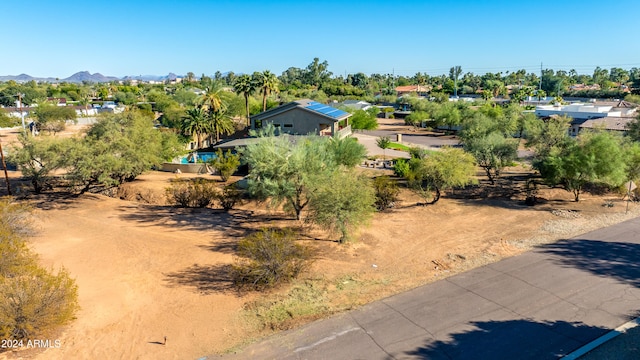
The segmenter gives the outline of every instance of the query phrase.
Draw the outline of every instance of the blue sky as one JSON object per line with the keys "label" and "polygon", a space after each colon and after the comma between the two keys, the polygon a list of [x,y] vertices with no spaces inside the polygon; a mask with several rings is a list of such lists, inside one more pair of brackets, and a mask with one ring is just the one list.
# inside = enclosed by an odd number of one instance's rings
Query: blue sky
{"label": "blue sky", "polygon": [[21,0],[3,3],[0,29],[5,35],[4,50],[0,56],[0,75],[28,74],[34,76],[67,77],[78,71],[98,72],[111,76],[183,74],[192,70],[196,75],[230,71],[241,73],[268,70],[280,74],[290,66],[304,68],[316,57],[329,62],[329,70],[336,74],[363,72],[408,75],[424,72],[434,75],[446,73],[452,65],[461,65],[464,72],[483,73],[523,69],[538,72],[542,61],[544,68],[562,69],[591,74],[595,66],[631,68],[640,66],[640,47],[635,30],[640,4],[637,0],[609,1],[540,0],[527,2],[516,0],[484,1],[225,1],[201,0],[116,0],[104,2],[80,1]]}

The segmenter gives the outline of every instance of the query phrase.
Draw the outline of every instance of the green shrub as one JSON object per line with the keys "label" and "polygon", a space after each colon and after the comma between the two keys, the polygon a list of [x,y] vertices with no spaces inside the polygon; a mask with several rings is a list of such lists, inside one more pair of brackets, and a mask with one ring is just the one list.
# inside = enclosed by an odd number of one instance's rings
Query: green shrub
{"label": "green shrub", "polygon": [[221,177],[222,181],[227,182],[229,178],[233,175],[240,165],[240,159],[239,155],[231,153],[229,149],[223,154],[222,150],[218,149],[216,152],[217,157],[210,159],[210,164],[213,168],[217,170]]}
{"label": "green shrub", "polygon": [[19,125],[21,121],[20,120],[19,118],[10,116],[6,113],[4,111],[0,111],[0,127],[13,127]]}
{"label": "green shrub", "polygon": [[171,186],[166,189],[166,194],[168,203],[181,207],[204,208],[212,204],[215,199],[218,198],[218,190],[214,182],[199,178],[192,181],[190,180],[174,182]]}
{"label": "green shrub", "polygon": [[397,199],[399,192],[398,186],[390,177],[385,175],[386,176],[380,176],[374,179],[373,184],[375,191],[376,200],[375,203],[376,208],[379,212],[387,209],[393,206]]}
{"label": "green shrub", "polygon": [[232,267],[232,276],[235,284],[240,288],[246,288],[257,290],[271,288],[296,278],[310,264],[311,253],[309,248],[295,242],[294,233],[289,230],[266,229],[242,239],[238,244],[237,253],[239,257]]}
{"label": "green shrub", "polygon": [[393,167],[395,175],[401,177],[406,178],[410,171],[410,167],[408,163],[405,159],[398,159],[395,161],[394,168]]}
{"label": "green shrub", "polygon": [[409,152],[412,158],[422,159],[425,158],[428,153],[429,152],[425,149],[420,148],[416,146],[413,146],[409,148]]}

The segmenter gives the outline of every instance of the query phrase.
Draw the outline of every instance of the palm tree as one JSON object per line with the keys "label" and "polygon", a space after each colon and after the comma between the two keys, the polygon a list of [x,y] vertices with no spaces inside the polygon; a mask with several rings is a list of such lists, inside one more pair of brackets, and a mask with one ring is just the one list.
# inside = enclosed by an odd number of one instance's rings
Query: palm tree
{"label": "palm tree", "polygon": [[245,100],[245,104],[247,121],[247,126],[250,126],[249,96],[255,91],[254,81],[253,83],[251,76],[245,74],[236,78],[234,83],[234,87],[236,92],[243,95]]}
{"label": "palm tree", "polygon": [[253,78],[255,83],[255,87],[260,89],[263,97],[263,111],[266,111],[266,102],[267,96],[273,92],[278,92],[278,80],[275,74],[271,73],[268,69],[261,73],[254,73]]}
{"label": "palm tree", "polygon": [[217,144],[220,140],[220,134],[225,133],[223,134],[231,135],[234,131],[234,123],[232,118],[226,114],[226,109],[222,108],[221,110],[215,111],[209,113],[209,123],[210,127],[208,128],[215,134],[216,142]]}
{"label": "palm tree", "polygon": [[216,88],[205,88],[206,93],[202,95],[201,101],[200,99],[201,104],[205,111],[209,112],[213,112],[218,111],[224,108],[225,106],[220,95],[221,90],[220,88],[214,89]]}
{"label": "palm tree", "polygon": [[91,103],[91,96],[87,90],[83,89],[80,93],[80,97],[79,102],[80,105],[84,106],[85,110],[85,116],[89,116],[88,109],[88,108]]}
{"label": "palm tree", "polygon": [[183,120],[182,127],[182,131],[195,137],[197,144],[197,149],[201,148],[201,141],[203,133],[207,133],[210,128],[210,123],[208,118],[207,113],[201,105],[186,111],[187,116]]}

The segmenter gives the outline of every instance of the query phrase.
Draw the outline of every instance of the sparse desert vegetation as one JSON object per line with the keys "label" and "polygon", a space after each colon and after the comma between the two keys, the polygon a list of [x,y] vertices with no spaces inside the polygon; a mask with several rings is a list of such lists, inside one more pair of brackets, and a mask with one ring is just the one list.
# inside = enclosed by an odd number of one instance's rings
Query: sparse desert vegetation
{"label": "sparse desert vegetation", "polygon": [[[570,120],[561,116],[541,120],[524,111],[523,92],[512,92],[512,103],[500,104],[494,97],[506,94],[503,79],[476,79],[490,89],[470,103],[447,101],[452,79],[431,80],[443,89],[421,98],[413,94],[398,98],[385,77],[352,75],[348,83],[339,84],[327,73],[327,64],[316,59],[307,69],[277,77],[269,71],[217,79],[204,77],[166,86],[122,84],[94,89],[108,99],[110,92],[124,106],[123,112],[99,117],[90,125],[71,125],[73,116],[46,103],[34,114],[35,131],[4,130],[2,140],[11,143],[8,161],[19,169],[8,174],[17,196],[2,205],[7,209],[32,208],[38,232],[16,233],[30,227],[15,227],[13,220],[1,224],[8,235],[0,243],[6,254],[0,260],[0,330],[5,337],[25,338],[39,334],[54,334],[65,346],[43,350],[5,352],[2,357],[32,356],[36,358],[107,357],[115,353],[123,357],[183,358],[220,353],[272,333],[357,307],[368,302],[527,250],[533,247],[639,215],[637,203],[625,203],[623,185],[640,178],[637,120],[631,122],[626,138],[598,129],[569,137]],[[250,116],[303,96],[320,102],[288,103],[293,107],[326,106],[328,93],[337,101],[348,95],[373,93],[382,93],[376,100],[384,109],[355,110],[329,109],[342,117],[315,135],[286,134],[287,122],[266,124],[257,131],[249,131]],[[373,155],[362,167],[368,149],[354,138],[318,136],[360,128],[398,131],[426,138],[449,137],[452,146],[428,147],[392,140],[387,132],[371,141],[382,156]],[[180,159],[207,170],[202,174],[157,171],[164,161]],[[93,85],[52,88],[35,84],[31,91],[64,95],[77,91],[86,95]],[[241,147],[225,151],[210,147],[228,136],[236,140],[255,137]],[[194,152],[182,159],[187,147],[200,151],[206,148],[216,155],[204,161]],[[414,110],[405,120],[392,120],[393,107]],[[50,301],[34,301],[42,291]],[[406,159],[391,159],[398,149]]]}

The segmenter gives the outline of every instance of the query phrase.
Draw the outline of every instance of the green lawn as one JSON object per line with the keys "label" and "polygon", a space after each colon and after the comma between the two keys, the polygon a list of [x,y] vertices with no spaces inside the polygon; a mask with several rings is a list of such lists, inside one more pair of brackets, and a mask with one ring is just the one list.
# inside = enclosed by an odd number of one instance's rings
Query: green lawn
{"label": "green lawn", "polygon": [[409,152],[410,147],[405,145],[393,142],[391,142],[389,146],[390,150],[391,149],[403,151]]}

